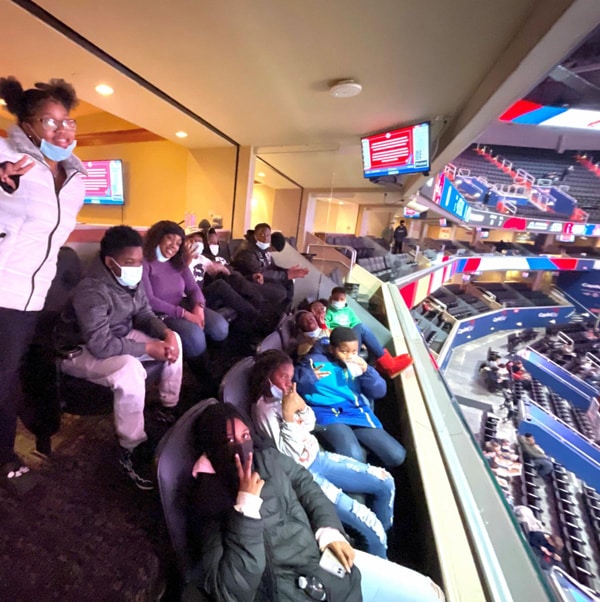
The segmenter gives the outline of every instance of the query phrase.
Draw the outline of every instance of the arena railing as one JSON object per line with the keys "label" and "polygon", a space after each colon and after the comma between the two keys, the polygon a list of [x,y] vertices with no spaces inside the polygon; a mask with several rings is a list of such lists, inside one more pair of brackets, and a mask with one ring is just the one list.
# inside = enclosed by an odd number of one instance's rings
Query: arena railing
{"label": "arena railing", "polygon": [[415,454],[431,525],[440,571],[448,601],[499,602],[534,600],[538,602],[555,599],[524,537],[520,528],[451,392],[435,364],[396,286],[387,283],[381,287],[390,330],[396,353],[410,352],[415,364],[396,379],[397,397],[406,399],[401,418],[412,444],[411,453]]}

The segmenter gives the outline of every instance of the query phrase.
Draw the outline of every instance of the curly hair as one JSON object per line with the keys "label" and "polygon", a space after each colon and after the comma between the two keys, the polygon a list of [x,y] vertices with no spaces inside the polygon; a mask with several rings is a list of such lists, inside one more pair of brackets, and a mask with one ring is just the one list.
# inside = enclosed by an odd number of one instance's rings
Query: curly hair
{"label": "curly hair", "polygon": [[164,236],[170,234],[175,234],[181,237],[181,244],[178,251],[170,260],[173,266],[179,269],[183,269],[187,267],[187,259],[184,244],[186,236],[184,231],[177,223],[166,220],[162,220],[153,225],[147,232],[144,238],[144,243],[143,248],[144,258],[149,262],[156,260],[156,248]]}
{"label": "curly hair", "polygon": [[74,87],[62,79],[52,79],[47,83],[35,82],[35,87],[24,90],[20,82],[13,76],[0,78],[0,97],[5,101],[7,110],[16,117],[20,123],[28,121],[32,118],[44,103],[48,101],[54,101],[63,105],[68,112],[78,105],[78,101]]}
{"label": "curly hair", "polygon": [[123,225],[110,227],[104,235],[100,242],[100,257],[103,261],[106,256],[113,257],[128,247],[142,247],[142,237],[138,232],[129,226]]}
{"label": "curly hair", "polygon": [[269,380],[274,371],[282,365],[293,364],[292,358],[286,353],[280,350],[272,349],[256,355],[254,367],[252,371],[249,387],[250,400],[253,404],[261,397],[270,393],[270,387]]}

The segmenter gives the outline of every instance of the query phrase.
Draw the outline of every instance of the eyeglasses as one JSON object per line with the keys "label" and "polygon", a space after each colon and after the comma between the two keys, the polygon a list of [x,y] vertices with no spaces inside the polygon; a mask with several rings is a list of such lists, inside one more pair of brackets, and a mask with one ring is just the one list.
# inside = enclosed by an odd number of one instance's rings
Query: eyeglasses
{"label": "eyeglasses", "polygon": [[70,118],[61,120],[57,120],[51,117],[44,117],[34,120],[41,122],[44,130],[49,131],[56,131],[61,127],[66,130],[74,131],[77,127],[77,123],[75,119]]}

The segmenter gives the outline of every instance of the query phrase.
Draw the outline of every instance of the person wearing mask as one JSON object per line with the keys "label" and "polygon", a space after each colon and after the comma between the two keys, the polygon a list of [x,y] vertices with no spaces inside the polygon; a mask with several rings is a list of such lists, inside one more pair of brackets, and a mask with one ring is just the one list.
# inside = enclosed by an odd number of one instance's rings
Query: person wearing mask
{"label": "person wearing mask", "polygon": [[276,266],[273,261],[270,251],[271,245],[271,227],[265,223],[258,223],[254,229],[254,239],[244,241],[235,253],[232,264],[238,270],[247,278],[262,285],[270,285],[269,298],[274,303],[280,304],[284,302],[291,303],[293,296],[293,279],[307,276],[308,270],[297,265],[286,269]]}
{"label": "person wearing mask", "polygon": [[[255,402],[252,406],[252,417],[258,432],[273,441],[279,451],[289,456],[309,470],[326,495],[335,505],[342,523],[357,532],[365,542],[367,552],[385,558],[387,547],[387,532],[392,526],[395,489],[393,477],[384,469],[371,466],[347,457],[320,450],[318,440],[312,433],[316,425],[314,412],[297,393],[293,382],[294,370],[292,359],[282,351],[270,350],[257,355],[251,377],[250,390],[250,399]],[[351,498],[347,493],[369,495],[373,499],[370,507]]]}
{"label": "person wearing mask", "polygon": [[77,215],[84,201],[84,165],[74,156],[76,121],[69,115],[78,102],[73,87],[61,79],[53,79],[46,83],[36,83],[34,88],[26,89],[14,77],[0,78],[0,97],[17,122],[0,141],[0,328],[4,348],[0,356],[0,483],[18,494],[26,493],[38,480],[14,451],[17,420],[17,396],[20,368],[26,351],[33,338],[46,296],[55,275],[58,252],[75,226]]}
{"label": "person wearing mask", "polygon": [[408,235],[408,231],[405,224],[404,220],[401,220],[399,224],[395,229],[393,235],[394,244],[392,253],[397,254],[402,252],[403,243],[405,239]]}
{"label": "person wearing mask", "polygon": [[296,343],[297,347],[296,352],[297,357],[299,358],[309,353],[318,342],[328,344],[330,331],[326,327],[322,328],[318,323],[314,314],[310,311],[300,310],[295,314],[295,324],[297,332]]}
{"label": "person wearing mask", "polygon": [[359,345],[357,334],[351,328],[339,327],[332,330],[329,347],[325,350],[319,345],[302,358],[296,368],[294,380],[299,394],[314,410],[318,427],[318,436],[335,452],[361,461],[365,461],[364,445],[385,468],[393,468],[402,464],[406,455],[404,447],[386,431],[372,409],[374,400],[384,397],[387,390],[386,381],[358,355]]}
{"label": "person wearing mask", "polygon": [[[249,420],[228,403],[215,403],[204,409],[193,426],[192,441],[197,459],[193,467],[187,499],[188,540],[194,566],[195,585],[217,602],[249,601],[260,602],[289,602],[312,599],[333,602],[432,602],[445,600],[443,592],[429,577],[381,558],[353,549],[348,542],[334,507],[306,469],[292,459],[271,447],[265,448],[252,432]],[[322,566],[329,565],[334,575]]]}
{"label": "person wearing mask", "polygon": [[351,328],[355,331],[359,341],[359,348],[363,343],[375,361],[375,365],[377,369],[389,378],[393,378],[412,365],[413,361],[409,354],[404,354],[397,356],[392,356],[379,342],[371,330],[362,323],[354,311],[348,306],[346,293],[344,287],[333,287],[325,316],[325,321],[328,328],[333,329],[339,326]]}
{"label": "person wearing mask", "polygon": [[75,289],[72,302],[83,345],[79,354],[60,362],[63,373],[109,387],[113,390],[114,419],[119,445],[119,463],[137,487],[143,490],[153,490],[151,462],[152,450],[147,441],[144,419],[146,372],[142,362],[153,360],[164,362],[158,387],[161,403],[164,408],[158,415],[163,422],[174,422],[176,417],[174,409],[179,400],[182,378],[181,340],[151,309],[142,284],[143,260],[142,239],[139,233],[128,226],[116,226],[107,230],[100,243],[99,257],[92,263],[87,274]]}
{"label": "person wearing mask", "polygon": [[[210,258],[205,252],[208,245],[206,234],[202,231],[194,231],[186,236],[185,247],[190,269],[195,280],[205,296],[207,308],[216,311],[224,307],[229,307],[235,311],[238,319],[251,324],[256,324],[261,321],[259,309],[234,290],[230,283],[231,272],[225,263]],[[247,281],[240,276],[241,280],[251,286]]]}
{"label": "person wearing mask", "polygon": [[143,281],[147,296],[153,311],[162,316],[167,326],[179,334],[182,340],[184,358],[193,362],[205,353],[207,346],[207,337],[216,342],[226,340],[230,328],[224,317],[207,307],[205,298],[188,267],[183,243],[185,236],[183,229],[174,222],[163,220],[153,225],[146,234],[144,241],[144,261]]}

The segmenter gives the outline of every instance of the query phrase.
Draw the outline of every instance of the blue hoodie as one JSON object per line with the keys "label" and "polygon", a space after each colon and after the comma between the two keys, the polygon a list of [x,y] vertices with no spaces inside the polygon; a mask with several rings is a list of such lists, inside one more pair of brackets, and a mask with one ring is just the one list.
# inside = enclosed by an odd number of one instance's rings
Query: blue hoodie
{"label": "blue hoodie", "polygon": [[[370,408],[373,400],[381,398],[386,394],[387,386],[386,382],[371,365],[364,374],[354,379],[342,362],[334,358],[330,354],[318,349],[319,345],[316,345],[312,352],[303,358],[295,370],[295,380],[297,384],[297,391],[314,410],[318,425],[325,425],[339,423],[359,427],[382,428],[381,423]],[[312,366],[318,366],[322,372],[331,374],[318,379]]]}

